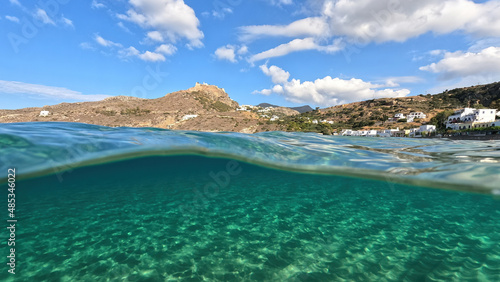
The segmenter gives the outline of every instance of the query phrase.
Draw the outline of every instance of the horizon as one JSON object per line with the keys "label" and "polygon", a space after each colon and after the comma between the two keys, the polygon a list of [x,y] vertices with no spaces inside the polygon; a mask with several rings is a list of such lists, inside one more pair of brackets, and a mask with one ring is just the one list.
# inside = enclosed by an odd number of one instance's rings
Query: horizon
{"label": "horizon", "polygon": [[130,96],[153,99],[205,82],[225,89],[232,99],[241,104],[256,105],[266,103],[289,107],[309,106],[322,108],[380,98],[391,98],[440,93],[444,90],[500,82],[500,18],[500,0],[478,1],[462,0],[413,2],[368,0],[361,3],[347,1],[315,0],[304,1],[284,0],[263,1],[219,0],[202,2],[165,0],[134,0],[119,2],[94,0],[82,2],[63,0],[32,3],[22,0],[9,0],[0,14],[0,30],[4,35],[0,50],[2,65],[0,69],[0,109],[11,109],[100,100],[112,96]]}

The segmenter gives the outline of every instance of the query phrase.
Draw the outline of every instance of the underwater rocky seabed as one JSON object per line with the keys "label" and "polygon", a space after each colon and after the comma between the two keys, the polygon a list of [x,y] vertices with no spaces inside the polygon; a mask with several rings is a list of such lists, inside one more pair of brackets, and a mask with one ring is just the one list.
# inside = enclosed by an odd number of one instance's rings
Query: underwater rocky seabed
{"label": "underwater rocky seabed", "polygon": [[[181,156],[139,158],[73,169],[44,177],[17,181],[16,195],[17,241],[16,250],[17,266],[15,275],[2,271],[0,279],[10,281],[176,281],[333,281],[500,281],[500,202],[492,196],[400,185],[387,182],[337,176],[303,174],[260,167],[229,159],[185,155]],[[4,255],[9,252],[4,244]]]}

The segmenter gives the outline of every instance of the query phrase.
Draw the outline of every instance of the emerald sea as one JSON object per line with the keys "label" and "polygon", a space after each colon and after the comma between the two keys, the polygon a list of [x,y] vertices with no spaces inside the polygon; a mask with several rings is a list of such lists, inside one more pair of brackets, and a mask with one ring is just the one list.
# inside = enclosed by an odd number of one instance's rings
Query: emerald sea
{"label": "emerald sea", "polygon": [[[0,280],[5,281],[500,281],[500,141],[456,141],[443,139],[377,138],[326,136],[310,133],[269,132],[249,135],[229,132],[217,133],[163,130],[154,128],[113,128],[74,123],[19,123],[0,125],[0,186],[4,200],[0,255],[4,258]],[[15,248],[15,274],[8,273],[11,248]],[[9,246],[11,234],[8,221],[15,219],[15,246]],[[14,217],[9,217],[8,202],[15,193]],[[8,169],[15,169],[14,181],[8,175]],[[15,190],[9,191],[9,183],[15,183]]]}

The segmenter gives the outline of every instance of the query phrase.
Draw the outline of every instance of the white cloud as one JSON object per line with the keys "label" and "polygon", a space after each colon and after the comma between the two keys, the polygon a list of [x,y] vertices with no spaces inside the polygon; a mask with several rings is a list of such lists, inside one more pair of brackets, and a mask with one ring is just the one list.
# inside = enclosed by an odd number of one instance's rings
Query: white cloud
{"label": "white cloud", "polygon": [[34,18],[40,21],[44,24],[56,25],[54,21],[48,16],[45,10],[38,8],[33,16],[34,16]]}
{"label": "white cloud", "polygon": [[222,60],[226,60],[235,63],[237,62],[236,57],[234,46],[228,45],[227,46],[223,46],[219,48],[215,51],[215,55],[217,59]]}
{"label": "white cloud", "polygon": [[489,47],[494,46],[500,46],[500,37],[498,38],[486,38],[475,41],[473,43],[469,48],[468,51],[471,52],[477,53]]}
{"label": "white cloud", "polygon": [[133,33],[122,23],[124,22],[118,22],[117,25],[126,32],[129,33]]}
{"label": "white cloud", "polygon": [[85,50],[96,50],[96,48],[91,44],[87,42],[82,42],[81,44],[80,42],[80,46],[79,44],[80,48],[81,48]]}
{"label": "white cloud", "polygon": [[436,63],[420,67],[420,70],[427,71],[440,74],[442,79],[447,80],[457,78],[462,78],[471,76],[490,77],[494,80],[498,80],[500,76],[500,47],[489,47],[477,52],[464,52],[460,51],[454,52],[447,52],[444,54],[444,58]]}
{"label": "white cloud", "polygon": [[10,3],[14,5],[21,6],[22,6],[18,0],[9,0]]}
{"label": "white cloud", "polygon": [[[95,40],[99,45],[110,48],[117,48],[118,50],[116,51],[119,58],[126,60],[131,57],[135,57],[148,62],[152,62],[165,61],[166,59],[164,55],[172,55],[177,51],[176,47],[170,44],[162,44],[156,48],[155,52],[147,51],[142,53],[133,46],[127,47],[129,48],[124,48],[122,44],[113,42],[105,39],[97,34],[95,34]],[[85,42],[79,45],[85,49],[94,49],[90,44]]]}
{"label": "white cloud", "polygon": [[127,58],[128,57],[135,57],[140,55],[140,53],[135,47],[131,46],[127,48],[124,48],[118,51],[118,56],[123,59]]}
{"label": "white cloud", "polygon": [[245,26],[240,28],[240,40],[245,41],[249,41],[268,36],[291,37],[321,37],[328,33],[329,28],[325,18],[317,17],[311,17],[296,21],[288,25],[261,25]]}
{"label": "white cloud", "polygon": [[[134,47],[132,46],[118,50],[118,56],[122,59],[126,60],[131,57],[135,57],[140,59],[144,61],[151,62],[165,61],[166,59],[164,55],[160,53],[162,53],[162,51],[167,51],[166,47],[160,48],[164,45],[158,47],[155,52],[147,51],[146,51],[142,53]],[[166,55],[170,55],[165,53],[164,53]]]}
{"label": "white cloud", "polygon": [[[362,0],[358,1],[338,0],[317,0],[308,8],[314,16],[303,18],[284,25],[260,25],[244,26],[239,29],[240,33],[239,39],[244,42],[270,37],[289,37],[299,39],[314,38],[315,42],[322,42],[342,38],[346,44],[363,45],[373,42],[379,43],[392,41],[402,42],[429,32],[439,35],[458,31],[467,34],[478,37],[500,37],[500,0],[490,0],[483,3],[476,3],[471,0],[431,0],[411,1],[389,0]],[[282,54],[303,50],[301,47]],[[267,51],[272,51],[281,46],[282,45]],[[262,56],[268,58],[273,56]]]}
{"label": "white cloud", "polygon": [[271,0],[270,3],[270,4],[278,6],[286,5],[290,5],[293,4],[293,0]]}
{"label": "white cloud", "polygon": [[63,24],[70,27],[74,27],[73,22],[69,19],[63,16],[62,16],[60,20]]}
{"label": "white cloud", "polygon": [[95,0],[93,0],[91,4],[91,8],[94,9],[99,9],[107,7],[104,4],[100,3]]}
{"label": "white cloud", "polygon": [[375,84],[358,79],[353,78],[348,80],[337,78],[333,78],[329,76],[313,81],[306,81],[302,82],[297,79],[288,80],[289,73],[276,66],[272,66],[268,68],[265,65],[260,67],[266,75],[270,76],[275,84],[271,89],[266,89],[254,92],[265,95],[269,95],[273,93],[279,94],[289,101],[295,103],[308,103],[323,106],[332,106],[357,101],[376,98],[389,97],[402,97],[406,96],[411,92],[407,89],[392,89],[388,88],[379,90],[375,90],[384,86],[383,85]]}
{"label": "white cloud", "polygon": [[216,18],[222,19],[227,15],[225,14],[229,14],[233,13],[233,10],[231,8],[227,7],[223,7],[223,8],[217,10],[213,10],[212,12],[212,16]]}
{"label": "white cloud", "polygon": [[0,80],[0,93],[7,94],[25,94],[48,98],[53,98],[63,100],[95,101],[104,99],[111,96],[107,95],[86,95],[76,91],[70,90],[66,88],[24,83],[15,81],[6,81]]}
{"label": "white cloud", "polygon": [[97,43],[102,46],[107,47],[120,47],[121,49],[122,45],[120,43],[116,43],[112,41],[108,40],[105,39],[97,34],[96,33],[94,38]]}
{"label": "white cloud", "polygon": [[163,36],[160,32],[156,31],[152,31],[147,33],[147,37],[152,40],[158,42],[163,42],[164,40]]}
{"label": "white cloud", "polygon": [[18,18],[14,16],[12,16],[6,15],[5,18],[10,21],[13,22],[18,23],[20,22],[19,18]]}
{"label": "white cloud", "polygon": [[124,14],[119,14],[116,16],[120,19],[129,21],[135,23],[145,29],[153,29],[161,34],[163,38],[174,43],[181,39],[186,39],[190,48],[203,46],[202,40],[204,36],[202,31],[198,29],[199,21],[195,14],[194,10],[189,6],[185,4],[183,0],[128,0],[132,7]]}
{"label": "white cloud", "polygon": [[243,54],[244,55],[248,53],[248,47],[245,45],[237,46],[239,45],[227,45],[225,46],[220,47],[214,52],[215,57],[219,60],[226,60],[235,63],[243,58]]}
{"label": "white cloud", "polygon": [[177,49],[174,45],[170,44],[163,44],[159,46],[155,49],[156,54],[157,53],[161,53],[168,56],[175,54],[175,53],[177,50]]}
{"label": "white cloud", "polygon": [[143,53],[138,55],[138,57],[142,60],[151,62],[164,61],[165,61],[165,57],[161,54],[153,52],[147,51]]}
{"label": "white cloud", "polygon": [[428,52],[431,56],[439,56],[443,55],[446,51],[447,50],[435,49],[437,50],[432,50]]}
{"label": "white cloud", "polygon": [[260,68],[264,74],[270,77],[271,77],[273,83],[276,84],[282,84],[288,81],[289,77],[290,77],[290,73],[285,71],[282,69],[274,65],[268,68],[267,65],[261,65]]}
{"label": "white cloud", "polygon": [[247,54],[248,52],[248,47],[245,45],[242,46],[238,49],[237,54],[242,55]]}
{"label": "white cloud", "polygon": [[343,47],[341,40],[336,40],[332,45],[322,46],[316,43],[314,38],[306,38],[304,39],[295,39],[287,43],[283,44],[271,49],[254,55],[250,57],[249,62],[253,63],[254,62],[275,57],[283,56],[293,52],[308,50],[316,50],[331,53],[335,52],[339,50]]}
{"label": "white cloud", "polygon": [[399,77],[391,77],[385,78],[385,85],[383,86],[390,87],[396,87],[400,86],[400,83],[417,83],[425,81],[421,78],[416,76],[401,76]]}

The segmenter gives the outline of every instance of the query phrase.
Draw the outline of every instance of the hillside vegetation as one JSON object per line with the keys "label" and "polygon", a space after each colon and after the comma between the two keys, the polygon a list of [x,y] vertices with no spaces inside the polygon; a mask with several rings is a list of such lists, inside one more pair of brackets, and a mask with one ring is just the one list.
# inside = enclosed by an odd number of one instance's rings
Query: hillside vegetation
{"label": "hillside vegetation", "polygon": [[[495,108],[500,110],[500,82],[490,84],[447,90],[442,93],[434,95],[429,94],[398,98],[386,98],[370,100],[320,109],[294,116],[290,116],[275,123],[279,130],[294,131],[308,131],[328,134],[345,129],[373,129],[394,128],[407,129],[419,126],[423,124],[433,124],[441,129],[445,128],[443,122],[454,110],[466,107],[483,108]],[[404,120],[397,122],[387,121],[397,113],[409,114],[411,112],[422,112],[426,114],[427,118],[408,123]],[[333,121],[333,124],[319,122],[315,125],[312,120],[322,120]]]}

